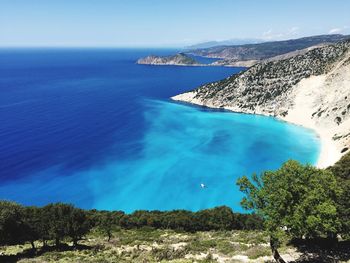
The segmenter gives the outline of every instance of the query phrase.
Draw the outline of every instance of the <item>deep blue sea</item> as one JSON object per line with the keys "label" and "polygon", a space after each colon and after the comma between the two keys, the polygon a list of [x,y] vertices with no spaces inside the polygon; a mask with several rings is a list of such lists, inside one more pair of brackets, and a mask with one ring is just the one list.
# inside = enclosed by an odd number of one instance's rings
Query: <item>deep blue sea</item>
{"label": "deep blue sea", "polygon": [[[242,68],[214,67],[187,67],[138,65],[134,62],[140,57],[151,54],[173,54],[175,50],[91,49],[0,49],[0,199],[9,199],[28,205],[41,205],[59,201],[71,203],[83,208],[116,209],[131,212],[138,209],[156,209],[160,210],[179,209],[197,210],[222,205],[230,206],[236,211],[241,211],[239,203],[242,196],[234,182],[239,176],[276,168],[288,159],[292,158],[307,163],[316,163],[319,151],[319,140],[312,131],[267,117],[219,111],[173,102],[170,97],[208,82],[218,80],[239,72]],[[200,188],[202,182],[207,188]]]}

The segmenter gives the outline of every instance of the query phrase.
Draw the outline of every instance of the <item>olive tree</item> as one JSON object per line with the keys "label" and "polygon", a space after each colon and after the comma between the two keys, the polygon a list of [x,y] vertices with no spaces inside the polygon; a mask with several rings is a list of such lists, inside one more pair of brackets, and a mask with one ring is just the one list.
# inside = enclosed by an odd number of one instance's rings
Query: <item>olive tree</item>
{"label": "olive tree", "polygon": [[310,238],[323,237],[332,239],[335,238],[341,227],[341,223],[338,214],[336,202],[340,194],[340,190],[335,177],[330,171],[326,170],[318,169],[309,165],[302,165],[295,161],[288,161],[279,169],[275,171],[268,171],[264,172],[260,175],[253,174],[251,178],[244,176],[238,179],[237,183],[241,190],[245,195],[241,202],[243,208],[255,211],[264,218],[265,226],[270,235],[271,239],[270,245],[276,261],[280,262],[284,262],[278,253],[277,249],[279,244],[278,237],[283,230],[293,238]]}
{"label": "olive tree", "polygon": [[328,168],[328,170],[332,171],[336,178],[341,188],[341,194],[338,200],[338,206],[339,216],[341,220],[342,225],[341,230],[341,234],[343,238],[349,239],[350,237],[350,198],[350,152],[341,158],[338,162],[331,167]]}
{"label": "olive tree", "polygon": [[18,244],[24,241],[24,233],[23,212],[23,207],[18,204],[14,202],[4,201],[0,201],[0,245],[5,245]]}

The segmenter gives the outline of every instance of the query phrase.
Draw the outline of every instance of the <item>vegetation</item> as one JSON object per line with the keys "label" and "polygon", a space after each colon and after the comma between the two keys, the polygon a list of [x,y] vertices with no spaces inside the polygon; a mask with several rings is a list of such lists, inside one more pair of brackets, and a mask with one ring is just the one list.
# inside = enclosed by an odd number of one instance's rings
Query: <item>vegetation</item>
{"label": "vegetation", "polygon": [[333,43],[348,39],[350,38],[350,36],[336,35],[321,35],[319,36],[314,36],[302,38],[279,41],[266,42],[254,44],[232,45],[225,45],[193,50],[191,52],[195,54],[203,56],[218,57],[228,59],[233,59],[237,61],[242,60],[258,60],[265,59],[284,54],[290,52],[310,47],[316,45],[327,43]]}
{"label": "vegetation", "polygon": [[[136,211],[130,215],[120,211],[83,210],[68,204],[58,203],[40,207],[26,207],[10,201],[0,201],[0,260],[30,255],[43,257],[43,261],[54,261],[71,262],[70,257],[86,262],[95,261],[99,250],[104,252],[104,261],[101,257],[100,262],[145,262],[158,262],[164,260],[174,260],[178,262],[189,262],[185,258],[193,258],[207,262],[212,262],[214,257],[232,257],[236,255],[245,256],[248,260],[271,255],[266,245],[269,241],[273,255],[277,262],[284,262],[277,249],[293,245],[303,247],[300,252],[307,246],[318,244],[321,239],[326,244],[327,254],[335,254],[328,249],[334,247],[340,249],[341,257],[350,260],[349,250],[350,234],[350,153],[333,166],[326,169],[320,169],[293,161],[288,161],[278,170],[264,172],[260,175],[253,174],[250,178],[243,176],[236,182],[245,196],[242,201],[242,205],[245,209],[252,210],[257,214],[239,214],[224,206],[195,212],[183,210],[165,211]],[[53,249],[58,253],[44,253]],[[17,256],[10,256],[14,250]],[[71,242],[73,246],[67,246],[67,242]]]}
{"label": "vegetation", "polygon": [[176,53],[178,54],[167,56],[156,56],[154,55],[148,56],[144,58],[140,58],[137,62],[139,64],[163,65],[199,65],[199,63],[193,58],[189,56],[184,53]]}
{"label": "vegetation", "polygon": [[345,239],[350,239],[350,203],[349,205],[350,199],[350,154],[346,154],[333,166],[327,169],[336,175],[336,179],[341,190],[341,193],[338,199],[337,206],[338,215],[341,222],[341,226],[340,233]]}
{"label": "vegetation", "polygon": [[120,211],[113,212],[92,210],[86,211],[67,204],[60,203],[52,204],[40,208],[36,207],[24,207],[13,202],[0,201],[0,245],[6,245],[23,244],[27,242],[31,244],[33,249],[35,249],[35,242],[40,240],[43,246],[47,245],[48,241],[54,241],[56,248],[60,247],[62,240],[70,239],[73,243],[73,246],[77,247],[79,242],[92,228],[97,229],[107,237],[108,241],[112,238],[112,234],[115,230],[120,228],[127,229],[137,229],[145,227],[149,227],[159,229],[170,229],[181,231],[193,232],[198,231],[246,229],[261,229],[262,225],[262,221],[257,215],[246,215],[233,213],[231,209],[227,207],[220,207],[194,212],[179,210],[165,212],[157,211],[136,211],[131,214],[126,214]]}
{"label": "vegetation", "polygon": [[[336,63],[340,63],[347,58],[350,47],[350,38],[348,40],[325,46],[313,49],[303,54],[294,56],[284,59],[256,64],[249,68],[225,79],[203,85],[191,91],[198,104],[214,107],[229,108],[246,113],[257,113],[282,117],[287,115],[288,111],[291,107],[290,103],[294,100],[289,96],[291,92],[300,81],[311,76],[318,76],[330,72]],[[331,116],[336,115],[332,120],[336,126],[343,122],[346,115],[342,115],[343,112],[348,112],[347,105],[337,104],[338,108],[334,111],[321,107],[312,114],[319,117],[323,114],[332,112]],[[343,68],[346,64],[341,64]]]}
{"label": "vegetation", "polygon": [[254,209],[264,220],[266,229],[270,236],[270,243],[272,251],[277,262],[284,262],[277,250],[279,243],[279,237],[283,234],[287,234],[292,240],[301,239],[316,240],[325,239],[329,245],[337,241],[337,237],[340,233],[343,239],[347,238],[349,223],[349,185],[349,156],[346,156],[338,163],[335,166],[325,170],[316,168],[309,165],[302,165],[295,161],[288,161],[279,170],[263,172],[260,176],[253,174],[250,181],[245,175],[237,181],[241,191],[246,194],[241,203],[244,208],[249,210]]}
{"label": "vegetation", "polygon": [[[268,246],[268,236],[262,231],[243,230],[223,231],[201,231],[193,233],[180,231],[155,229],[144,227],[137,229],[116,229],[111,232],[113,236],[109,242],[104,234],[98,229],[94,229],[86,235],[86,238],[80,241],[78,248],[68,247],[62,247],[59,249],[52,247],[42,248],[42,244],[36,243],[37,248],[36,253],[31,254],[32,250],[30,244],[8,246],[0,248],[0,252],[6,255],[4,262],[14,262],[13,258],[22,262],[63,262],[67,263],[76,262],[147,262],[168,262],[168,261],[180,263],[203,262],[217,262],[219,258],[225,261],[232,262],[231,258],[239,257],[243,257],[247,259],[255,259],[261,256],[272,256]],[[252,242],[256,238],[262,241],[258,244]],[[65,244],[62,241],[61,246]]]}

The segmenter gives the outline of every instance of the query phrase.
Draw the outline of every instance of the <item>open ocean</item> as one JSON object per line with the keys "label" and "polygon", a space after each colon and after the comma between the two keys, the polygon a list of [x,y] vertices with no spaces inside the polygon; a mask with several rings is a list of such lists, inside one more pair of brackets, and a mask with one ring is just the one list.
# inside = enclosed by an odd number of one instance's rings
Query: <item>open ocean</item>
{"label": "open ocean", "polygon": [[[230,206],[236,211],[243,211],[238,204],[242,196],[234,182],[239,176],[276,168],[290,158],[306,163],[316,163],[319,152],[319,140],[312,131],[267,117],[219,111],[172,102],[169,97],[194,88],[202,84],[224,78],[239,72],[242,68],[216,67],[188,67],[136,65],[135,61],[140,57],[152,54],[164,55],[174,53],[174,50],[101,49],[0,49],[0,199],[9,199],[28,205],[44,205],[50,202],[67,202],[85,208],[131,211],[141,209],[156,210],[182,209],[197,210],[222,205]],[[200,188],[202,182],[207,188]]]}

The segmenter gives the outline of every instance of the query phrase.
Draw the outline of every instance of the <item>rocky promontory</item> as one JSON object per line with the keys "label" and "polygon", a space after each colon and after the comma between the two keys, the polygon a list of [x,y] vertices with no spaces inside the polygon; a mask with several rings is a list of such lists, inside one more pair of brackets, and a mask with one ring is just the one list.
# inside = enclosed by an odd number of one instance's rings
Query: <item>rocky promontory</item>
{"label": "rocky promontory", "polygon": [[187,55],[183,53],[179,53],[174,55],[168,56],[158,56],[152,55],[142,58],[138,59],[137,64],[158,65],[171,65],[188,66],[201,65],[194,59]]}

